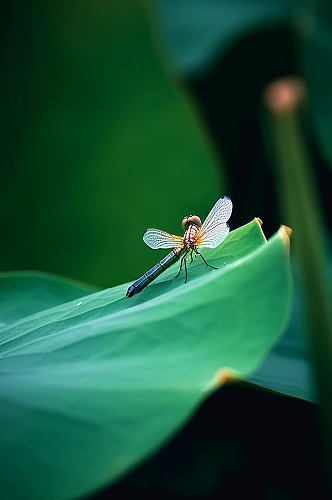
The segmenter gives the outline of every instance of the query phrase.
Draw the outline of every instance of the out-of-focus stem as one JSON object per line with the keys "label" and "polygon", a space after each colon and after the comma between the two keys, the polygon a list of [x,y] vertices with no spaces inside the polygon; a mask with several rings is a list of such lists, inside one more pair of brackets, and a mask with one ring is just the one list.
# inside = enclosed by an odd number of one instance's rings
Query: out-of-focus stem
{"label": "out-of-focus stem", "polygon": [[307,150],[305,146],[300,119],[300,106],[305,98],[305,87],[302,81],[296,78],[289,78],[276,81],[269,85],[264,94],[264,101],[270,115],[271,132],[276,158],[276,173],[279,184],[279,200],[288,224],[293,228],[294,253],[303,287],[309,334],[316,379],[317,393],[320,409],[322,436],[327,462],[327,486],[332,494],[332,479],[329,478],[332,465],[332,309],[331,292],[328,279],[327,253],[325,245],[323,223],[312,171]]}

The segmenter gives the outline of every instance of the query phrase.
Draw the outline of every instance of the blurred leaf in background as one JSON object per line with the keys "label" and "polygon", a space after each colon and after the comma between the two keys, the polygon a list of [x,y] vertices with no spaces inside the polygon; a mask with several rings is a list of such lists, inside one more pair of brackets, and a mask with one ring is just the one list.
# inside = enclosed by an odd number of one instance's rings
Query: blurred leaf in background
{"label": "blurred leaf in background", "polygon": [[160,26],[160,32],[166,42],[167,50],[175,68],[179,73],[192,76],[201,74],[209,70],[220,56],[238,39],[255,29],[282,23],[293,17],[301,0],[206,0],[202,2],[198,0],[180,0],[176,2],[169,0],[150,0],[151,5],[155,5],[155,9]]}
{"label": "blurred leaf in background", "polygon": [[[272,175],[270,151],[266,146],[262,132],[261,103],[262,92],[266,85],[275,78],[294,73],[305,74],[311,104],[306,121],[308,145],[315,164],[322,202],[331,228],[332,213],[329,209],[330,171],[323,158],[331,157],[329,152],[332,129],[330,107],[331,98],[330,71],[331,32],[332,4],[327,0],[318,3],[301,0],[284,0],[280,1],[258,0],[243,1],[211,0],[205,2],[182,0],[175,2],[164,0],[148,0],[157,25],[156,37],[161,40],[165,55],[172,63],[174,71],[183,79],[188,89],[195,97],[208,128],[227,167],[227,184],[237,210],[232,222],[240,226],[249,217],[262,214],[266,234],[271,234],[279,226],[280,216],[277,207],[277,193]],[[314,119],[312,125],[309,119],[312,115]],[[253,174],[256,180],[251,182]]]}
{"label": "blurred leaf in background", "polygon": [[146,11],[139,0],[103,2],[75,1],[68,2],[41,2],[32,6],[23,1],[7,5],[1,17],[1,30],[4,49],[1,61],[1,94],[0,143],[2,174],[0,187],[1,233],[0,270],[33,269],[55,272],[73,278],[99,285],[106,286],[134,278],[152,264],[155,257],[142,241],[142,235],[147,226],[158,226],[175,233],[181,229],[181,217],[190,211],[204,216],[221,193],[221,178],[192,113],[179,90],[166,75],[152,47]]}
{"label": "blurred leaf in background", "polygon": [[303,13],[302,20],[298,27],[299,34],[302,35],[303,42],[301,48],[302,66],[304,75],[309,88],[309,93],[311,109],[311,115],[319,143],[323,153],[331,168],[332,166],[332,101],[331,96],[332,90],[332,3],[327,0],[317,2],[311,2]]}

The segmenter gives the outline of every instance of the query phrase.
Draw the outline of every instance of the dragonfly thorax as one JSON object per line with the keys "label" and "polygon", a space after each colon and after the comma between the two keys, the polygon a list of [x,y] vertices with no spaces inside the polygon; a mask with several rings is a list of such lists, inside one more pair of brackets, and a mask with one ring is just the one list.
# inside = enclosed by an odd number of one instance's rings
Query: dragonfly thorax
{"label": "dragonfly thorax", "polygon": [[195,245],[196,235],[199,229],[202,225],[201,220],[198,216],[194,215],[190,215],[188,216],[183,218],[182,222],[182,226],[185,231],[185,233],[183,239],[183,243],[185,248],[190,249],[188,248],[193,248]]}
{"label": "dragonfly thorax", "polygon": [[192,224],[190,224],[183,237],[183,243],[185,248],[187,249],[194,248],[195,246],[197,231],[198,233],[199,229],[196,225]]}

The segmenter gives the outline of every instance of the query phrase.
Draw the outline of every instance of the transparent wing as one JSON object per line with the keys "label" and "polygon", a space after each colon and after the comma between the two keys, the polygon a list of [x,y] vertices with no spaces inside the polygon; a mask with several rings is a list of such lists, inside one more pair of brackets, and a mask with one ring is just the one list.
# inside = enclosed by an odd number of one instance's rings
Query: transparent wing
{"label": "transparent wing", "polygon": [[179,236],[173,235],[158,229],[150,228],[143,234],[143,240],[149,247],[153,249],[170,248],[181,248],[183,245],[183,238]]}
{"label": "transparent wing", "polygon": [[225,239],[229,232],[229,227],[226,223],[230,217],[232,210],[232,202],[226,195],[217,201],[205,220],[198,235],[198,245],[196,246],[202,247],[215,248]]}
{"label": "transparent wing", "polygon": [[232,201],[226,196],[220,197],[206,218],[201,228],[201,233],[204,234],[209,231],[213,230],[216,226],[228,221],[232,212]]}
{"label": "transparent wing", "polygon": [[198,237],[198,242],[197,246],[200,248],[215,248],[221,244],[228,234],[230,229],[228,223],[217,224],[219,225],[210,230],[205,232],[205,234],[200,233]]}

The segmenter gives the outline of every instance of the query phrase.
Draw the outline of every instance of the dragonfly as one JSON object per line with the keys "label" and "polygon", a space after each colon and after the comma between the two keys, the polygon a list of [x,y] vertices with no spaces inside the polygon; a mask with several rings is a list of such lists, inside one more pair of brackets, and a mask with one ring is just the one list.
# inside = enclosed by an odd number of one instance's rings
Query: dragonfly
{"label": "dragonfly", "polygon": [[150,283],[154,280],[167,269],[180,260],[180,267],[176,277],[181,273],[183,266],[185,270],[185,283],[188,279],[187,262],[188,256],[193,262],[193,256],[200,256],[206,265],[211,268],[218,269],[209,264],[199,250],[202,248],[215,248],[219,246],[227,236],[230,229],[227,223],[231,215],[232,209],[232,201],[226,196],[222,196],[215,204],[202,224],[201,219],[196,215],[185,216],[182,221],[182,227],[185,232],[183,236],[174,235],[159,229],[151,228],[147,229],[143,236],[143,240],[151,249],[166,249],[170,248],[174,249],[142,276],[135,281],[127,290],[126,297],[129,298],[140,292]]}

